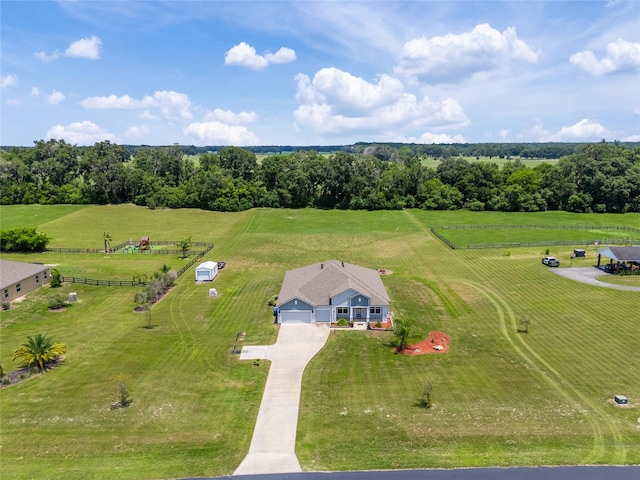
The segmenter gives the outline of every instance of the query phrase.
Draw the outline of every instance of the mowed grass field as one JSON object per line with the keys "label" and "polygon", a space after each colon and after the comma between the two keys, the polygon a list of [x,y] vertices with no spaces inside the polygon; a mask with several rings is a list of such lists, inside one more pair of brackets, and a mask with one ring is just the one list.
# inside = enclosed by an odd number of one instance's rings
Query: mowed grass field
{"label": "mowed grass field", "polygon": [[[133,311],[135,289],[65,285],[61,292],[77,291],[80,302],[62,313],[51,313],[45,308],[52,289],[42,288],[0,315],[0,360],[6,371],[14,368],[10,356],[29,334],[47,332],[68,345],[67,360],[53,371],[0,391],[1,421],[0,477],[6,478],[95,478],[150,479],[231,474],[247,453],[268,370],[268,363],[241,362],[231,352],[237,333],[245,332],[244,344],[269,344],[278,336],[267,300],[278,292],[285,270],[332,258],[394,272],[382,278],[390,293],[396,318],[413,322],[411,343],[425,338],[432,329],[451,335],[450,352],[441,355],[405,356],[392,354],[392,333],[338,331],[331,334],[327,344],[305,371],[296,451],[304,470],[338,470],[499,465],[640,464],[640,340],[639,293],[583,285],[559,276],[539,263],[545,248],[519,248],[509,250],[451,250],[429,233],[430,226],[477,223],[534,224],[577,222],[640,227],[640,215],[501,214],[415,211],[369,212],[264,209],[232,214],[186,210],[151,210],[127,205],[64,210],[53,206],[38,229],[53,237],[52,247],[101,247],[103,230],[111,232],[114,242],[146,236],[159,240],[186,238],[216,243],[205,259],[228,262],[213,284],[195,285],[191,269],[151,312],[152,329],[145,329],[146,317]],[[58,264],[61,271],[99,278],[156,271],[163,263],[179,269],[181,259],[165,255],[65,255],[47,253],[28,255],[2,255],[7,258]],[[134,404],[125,409],[111,410],[117,378],[126,378]],[[1,207],[1,225],[19,226],[26,207]],[[426,380],[432,383],[434,408],[426,410],[416,406]],[[619,392],[630,399],[631,407],[615,407],[610,400]],[[558,258],[567,259],[573,247],[552,247]],[[524,315],[531,321],[528,334],[516,332]],[[209,287],[218,289],[219,298],[207,298]],[[579,260],[584,267],[596,261],[589,255]]]}

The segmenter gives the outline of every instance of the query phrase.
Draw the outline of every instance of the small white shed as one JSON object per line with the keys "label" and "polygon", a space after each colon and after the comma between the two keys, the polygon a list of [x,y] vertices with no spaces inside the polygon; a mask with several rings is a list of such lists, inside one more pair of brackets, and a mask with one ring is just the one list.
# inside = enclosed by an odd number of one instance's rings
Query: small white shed
{"label": "small white shed", "polygon": [[202,263],[196,268],[195,273],[195,281],[209,281],[213,280],[216,276],[218,272],[218,263],[213,261],[207,261]]}

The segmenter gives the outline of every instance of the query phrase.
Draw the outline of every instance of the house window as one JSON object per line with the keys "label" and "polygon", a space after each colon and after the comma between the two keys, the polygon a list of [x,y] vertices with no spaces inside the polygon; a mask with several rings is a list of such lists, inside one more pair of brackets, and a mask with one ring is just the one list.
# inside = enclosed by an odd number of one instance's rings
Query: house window
{"label": "house window", "polygon": [[370,314],[380,314],[381,312],[381,307],[370,307]]}
{"label": "house window", "polygon": [[19,284],[16,284],[16,292],[20,292],[21,290],[21,284],[17,283]]}
{"label": "house window", "polygon": [[35,278],[35,282],[38,283],[39,283],[40,280],[39,275],[36,275]]}
{"label": "house window", "polygon": [[47,272],[45,272],[47,271],[43,272],[43,277],[45,281],[47,278]]}
{"label": "house window", "polygon": [[349,308],[347,307],[337,307],[336,309],[336,313],[339,315],[347,315],[349,312]]}
{"label": "house window", "polygon": [[4,297],[5,299],[9,297],[9,291],[10,290],[6,289],[4,291]]}

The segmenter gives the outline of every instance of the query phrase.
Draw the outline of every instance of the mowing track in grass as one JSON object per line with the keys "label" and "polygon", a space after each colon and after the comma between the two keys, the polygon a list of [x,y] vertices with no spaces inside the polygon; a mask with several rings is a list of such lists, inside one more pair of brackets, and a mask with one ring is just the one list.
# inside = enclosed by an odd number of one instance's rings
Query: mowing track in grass
{"label": "mowing track in grass", "polygon": [[[495,307],[497,311],[502,334],[519,356],[538,371],[552,387],[569,400],[576,403],[581,402],[590,408],[582,412],[592,426],[594,437],[594,444],[590,455],[581,462],[588,464],[604,463],[623,464],[626,458],[626,451],[620,431],[607,414],[599,407],[571,384],[570,380],[561,374],[526,342],[523,335],[514,334],[517,330],[516,316],[508,303],[495,292],[487,287],[472,283],[467,284],[480,291]],[[601,423],[605,424],[608,429],[613,440],[612,445],[607,441],[601,427]],[[537,362],[533,361],[531,357],[521,349],[513,338],[515,336],[517,340]],[[610,444],[613,448],[613,452],[607,452],[607,448]],[[591,417],[593,412],[596,418]],[[605,458],[608,453],[610,458]],[[506,316],[509,320],[509,326]]]}

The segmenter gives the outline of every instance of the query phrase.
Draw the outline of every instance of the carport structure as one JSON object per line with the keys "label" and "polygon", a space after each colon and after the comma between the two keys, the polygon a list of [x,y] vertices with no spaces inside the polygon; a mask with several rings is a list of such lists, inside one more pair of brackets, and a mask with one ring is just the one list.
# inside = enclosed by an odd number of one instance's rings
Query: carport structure
{"label": "carport structure", "polygon": [[633,262],[639,264],[640,264],[640,246],[633,247],[607,247],[598,251],[598,258],[597,267],[602,267],[602,256],[606,257],[610,259],[609,265],[612,265],[609,270],[613,273],[619,273],[622,264]]}

